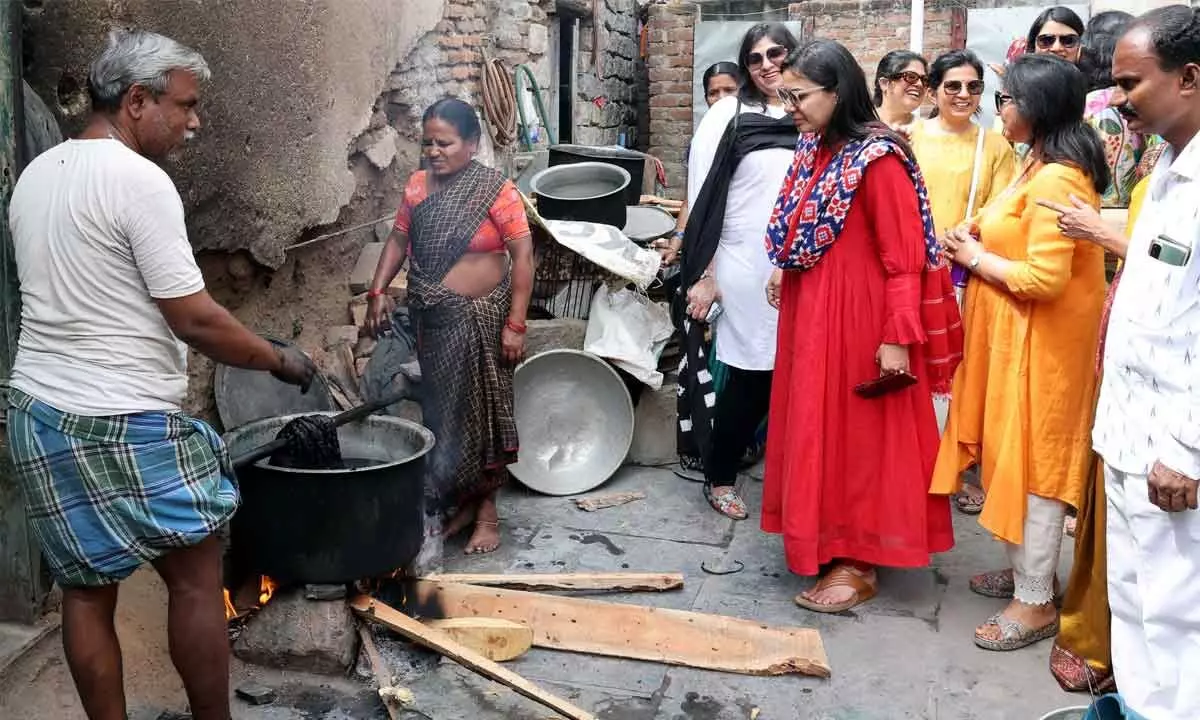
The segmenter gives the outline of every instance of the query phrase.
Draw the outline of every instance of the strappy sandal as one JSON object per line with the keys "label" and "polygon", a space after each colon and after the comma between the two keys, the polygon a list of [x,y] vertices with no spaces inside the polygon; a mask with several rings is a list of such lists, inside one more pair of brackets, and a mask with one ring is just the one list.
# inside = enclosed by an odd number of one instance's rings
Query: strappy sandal
{"label": "strappy sandal", "polygon": [[[1012,569],[1005,569],[982,573],[972,577],[969,582],[969,587],[972,592],[985,597],[1000,599],[1012,599],[1015,592],[1015,582]],[[1062,601],[1060,584],[1057,575],[1054,580],[1054,602],[1056,606],[1060,606]]]}
{"label": "strappy sandal", "polygon": [[677,477],[694,482],[701,483],[705,481],[704,469],[703,462],[699,459],[694,457],[681,455],[677,464],[671,469]]}
{"label": "strappy sandal", "polygon": [[973,496],[965,491],[960,491],[955,497],[955,504],[957,509],[962,513],[968,515],[977,515],[982,512],[986,496],[980,491],[980,496]]}
{"label": "strappy sandal", "polygon": [[843,612],[868,601],[875,597],[878,591],[877,584],[868,582],[866,578],[845,565],[839,565],[831,570],[817,582],[809,592],[816,593],[830,588],[841,587],[849,587],[855,592],[850,599],[836,604],[826,604],[813,601],[802,594],[795,596],[794,601],[797,605],[810,611],[829,614]]}
{"label": "strappy sandal", "polygon": [[728,487],[727,491],[718,496],[713,493],[713,487],[706,482],[703,489],[704,496],[712,508],[721,514],[734,520],[745,520],[748,516],[748,510],[746,504],[738,495],[733,487]]}
{"label": "strappy sandal", "polygon": [[1004,617],[1001,613],[997,613],[986,621],[985,625],[994,625],[1000,629],[1001,635],[999,640],[982,637],[977,630],[974,637],[975,644],[982,649],[997,651],[1010,651],[1027,647],[1041,641],[1055,637],[1059,630],[1059,622],[1057,618],[1048,624],[1040,628],[1030,628],[1017,621]]}

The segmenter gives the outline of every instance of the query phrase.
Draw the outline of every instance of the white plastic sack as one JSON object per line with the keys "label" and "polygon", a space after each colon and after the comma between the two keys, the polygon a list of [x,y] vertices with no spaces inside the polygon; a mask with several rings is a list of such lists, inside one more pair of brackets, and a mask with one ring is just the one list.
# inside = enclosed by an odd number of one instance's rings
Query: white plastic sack
{"label": "white plastic sack", "polygon": [[642,247],[636,244],[615,227],[598,223],[543,220],[546,228],[557,242],[595,264],[633,283],[643,291],[655,280],[661,265],[661,258],[657,251]]}
{"label": "white plastic sack", "polygon": [[666,303],[655,303],[643,295],[624,287],[611,292],[607,284],[602,284],[594,294],[584,341],[584,351],[606,359],[655,390],[661,388],[664,378],[657,368],[659,358],[674,331]]}

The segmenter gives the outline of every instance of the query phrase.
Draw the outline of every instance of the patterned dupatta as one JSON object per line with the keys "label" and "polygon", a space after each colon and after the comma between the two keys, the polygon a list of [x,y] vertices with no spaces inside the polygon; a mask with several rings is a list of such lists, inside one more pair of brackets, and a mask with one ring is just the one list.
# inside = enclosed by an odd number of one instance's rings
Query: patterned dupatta
{"label": "patterned dupatta", "polygon": [[961,320],[947,261],[943,257],[936,235],[926,187],[920,170],[905,149],[890,136],[882,133],[847,142],[814,181],[816,160],[822,137],[814,134],[802,135],[770,220],[765,243],[772,263],[785,270],[809,270],[816,266],[839,237],[870,163],[892,153],[900,159],[912,179],[924,230],[926,269],[922,277],[921,321],[926,334],[926,362],[931,384],[935,392],[948,393],[954,372],[962,357],[963,335]]}

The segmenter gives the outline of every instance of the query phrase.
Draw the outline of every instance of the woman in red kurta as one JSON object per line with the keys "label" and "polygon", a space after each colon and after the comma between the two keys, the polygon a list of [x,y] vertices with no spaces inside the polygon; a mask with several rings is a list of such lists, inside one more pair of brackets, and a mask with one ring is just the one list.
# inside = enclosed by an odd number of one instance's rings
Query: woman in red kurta
{"label": "woman in red kurta", "polygon": [[[762,526],[766,532],[783,533],[788,568],[801,575],[816,575],[823,564],[835,563],[811,590],[795,598],[799,605],[820,612],[840,612],[875,596],[875,566],[924,567],[933,553],[951,549],[953,538],[948,497],[928,495],[928,487],[940,439],[931,394],[947,387],[961,353],[961,325],[948,272],[935,239],[923,182],[905,142],[877,123],[862,71],[846,49],[833,41],[813,41],[789,58],[783,74],[785,102],[803,135],[773,218],[767,241],[768,251],[779,270],[767,292],[780,309],[776,374],[769,418]],[[855,385],[900,373],[911,383],[871,399],[855,393]]]}

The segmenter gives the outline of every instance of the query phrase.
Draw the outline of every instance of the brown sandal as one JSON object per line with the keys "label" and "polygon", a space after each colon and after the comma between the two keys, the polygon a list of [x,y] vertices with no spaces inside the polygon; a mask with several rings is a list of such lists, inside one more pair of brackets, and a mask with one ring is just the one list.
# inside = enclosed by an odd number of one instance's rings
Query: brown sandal
{"label": "brown sandal", "polygon": [[796,596],[793,601],[799,606],[814,612],[825,613],[839,613],[871,600],[877,593],[877,585],[867,581],[865,577],[846,565],[838,565],[821,578],[809,592],[815,592],[836,587],[850,587],[855,593],[850,599],[839,603],[831,604],[818,603],[807,598],[802,594]]}

